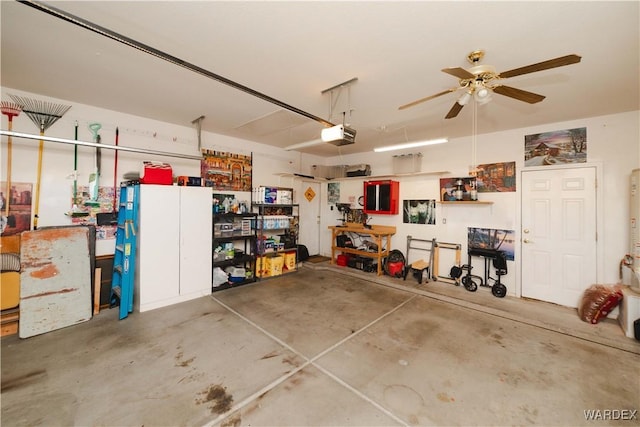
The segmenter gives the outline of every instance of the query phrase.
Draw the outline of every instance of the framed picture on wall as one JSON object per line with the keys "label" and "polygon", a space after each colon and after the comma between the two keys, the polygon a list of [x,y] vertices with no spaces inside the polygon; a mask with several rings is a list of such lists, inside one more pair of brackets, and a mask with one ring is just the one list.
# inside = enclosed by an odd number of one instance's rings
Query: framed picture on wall
{"label": "framed picture on wall", "polygon": [[504,252],[507,259],[513,261],[515,252],[515,230],[513,230],[482,228],[468,227],[468,248],[500,250]]}
{"label": "framed picture on wall", "polygon": [[403,223],[418,224],[427,224],[432,225],[436,223],[436,199],[425,199],[421,200],[403,200]]}
{"label": "framed picture on wall", "polygon": [[224,191],[245,191],[250,192],[252,188],[252,156],[243,155],[226,152],[203,149],[202,151],[203,157],[201,161],[201,176],[204,181],[204,186]]}
{"label": "framed picture on wall", "polygon": [[471,190],[476,188],[476,177],[458,177],[454,178],[440,178],[440,201],[465,201],[472,200],[471,194]]}
{"label": "framed picture on wall", "polygon": [[483,164],[476,167],[476,179],[477,191],[482,193],[491,192],[516,192],[516,162],[504,162],[502,163]]}
{"label": "framed picture on wall", "polygon": [[586,127],[561,130],[528,135],[525,136],[525,166],[551,166],[560,164],[579,163],[586,163],[587,159],[587,131]]}
{"label": "framed picture on wall", "polygon": [[31,229],[32,203],[32,183],[11,182],[11,188],[7,189],[7,182],[0,182],[0,202],[1,208],[0,219],[0,235],[7,236],[17,234]]}

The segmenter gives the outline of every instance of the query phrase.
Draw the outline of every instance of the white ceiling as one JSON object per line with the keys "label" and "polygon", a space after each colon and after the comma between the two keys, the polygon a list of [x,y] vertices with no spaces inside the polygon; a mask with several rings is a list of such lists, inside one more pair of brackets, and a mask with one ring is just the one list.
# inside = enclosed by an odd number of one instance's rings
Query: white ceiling
{"label": "white ceiling", "polygon": [[[504,84],[547,96],[539,104],[529,104],[496,94],[490,103],[478,108],[478,132],[485,133],[640,109],[640,17],[638,1],[612,2],[549,2],[357,1],[351,2],[293,1],[159,1],[56,1],[49,4],[308,113],[337,124],[344,121],[357,130],[356,144],[339,147],[324,143],[301,151],[324,156],[370,151],[373,147],[412,140],[470,135],[472,127],[472,108],[467,105],[455,119],[443,119],[459,95],[454,92],[405,110],[398,110],[399,105],[457,86],[457,79],[440,71],[446,67],[469,67],[466,56],[475,49],[487,51],[482,63],[492,65],[500,72],[573,53],[582,56],[581,63],[506,79]],[[322,124],[236,89],[17,2],[1,0],[1,86],[187,126],[203,114],[202,129],[280,147],[319,138]],[[323,91],[355,77],[358,81],[322,95]]]}

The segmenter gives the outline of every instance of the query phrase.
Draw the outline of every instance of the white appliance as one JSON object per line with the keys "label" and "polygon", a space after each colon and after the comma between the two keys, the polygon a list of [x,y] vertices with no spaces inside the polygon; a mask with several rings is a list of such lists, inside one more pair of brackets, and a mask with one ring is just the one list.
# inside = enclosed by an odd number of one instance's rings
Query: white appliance
{"label": "white appliance", "polygon": [[630,182],[630,254],[632,258],[630,287],[623,289],[624,296],[620,306],[619,321],[627,337],[634,338],[634,324],[635,320],[640,319],[640,169],[636,169],[632,171]]}
{"label": "white appliance", "polygon": [[633,291],[640,293],[640,169],[634,169],[631,174],[630,191],[630,251],[633,261],[631,268],[633,272],[630,285]]}

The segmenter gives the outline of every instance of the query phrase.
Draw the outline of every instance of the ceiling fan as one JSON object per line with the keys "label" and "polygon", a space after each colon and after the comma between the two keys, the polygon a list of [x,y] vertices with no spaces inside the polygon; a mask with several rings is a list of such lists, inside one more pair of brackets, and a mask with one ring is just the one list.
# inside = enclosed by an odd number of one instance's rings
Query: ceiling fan
{"label": "ceiling fan", "polygon": [[542,101],[545,97],[541,95],[501,84],[502,79],[568,65],[580,62],[581,56],[572,54],[498,73],[493,66],[478,64],[485,54],[484,50],[475,50],[466,57],[473,66],[467,70],[459,67],[441,69],[442,71],[459,79],[459,87],[455,87],[398,107],[402,110],[421,103],[458,90],[464,90],[464,92],[449,111],[445,118],[448,119],[456,117],[464,106],[473,98],[481,104],[488,101],[492,92],[532,104]]}

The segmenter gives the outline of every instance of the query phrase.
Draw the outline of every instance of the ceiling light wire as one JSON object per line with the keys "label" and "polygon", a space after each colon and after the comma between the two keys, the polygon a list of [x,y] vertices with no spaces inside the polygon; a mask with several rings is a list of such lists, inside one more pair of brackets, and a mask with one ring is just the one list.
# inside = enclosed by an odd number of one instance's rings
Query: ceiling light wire
{"label": "ceiling light wire", "polygon": [[472,124],[471,157],[472,155],[471,162],[471,176],[477,176],[476,158],[477,154],[477,102],[472,102]]}

